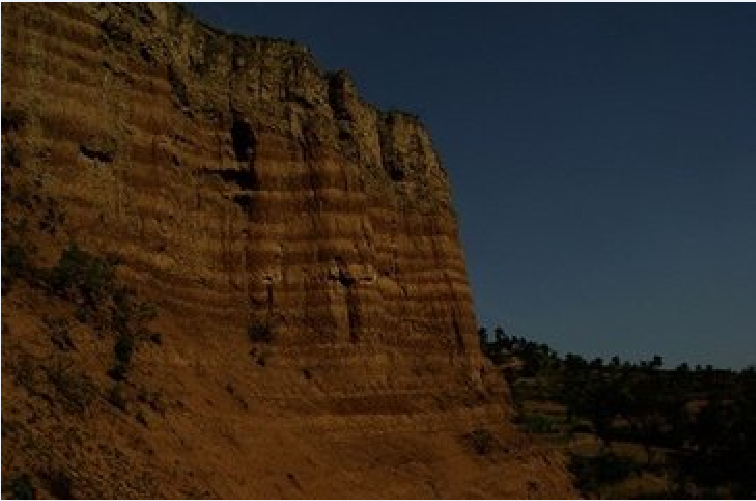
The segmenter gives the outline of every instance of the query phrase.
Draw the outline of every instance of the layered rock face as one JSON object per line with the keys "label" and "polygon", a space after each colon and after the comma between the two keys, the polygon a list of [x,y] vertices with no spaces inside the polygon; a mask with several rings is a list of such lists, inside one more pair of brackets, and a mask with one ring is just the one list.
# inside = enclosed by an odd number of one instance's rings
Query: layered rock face
{"label": "layered rock face", "polygon": [[62,196],[78,209],[76,233],[91,247],[120,252],[135,273],[142,273],[176,310],[190,310],[213,326],[242,328],[255,322],[270,325],[280,346],[347,345],[371,344],[466,356],[476,352],[475,319],[445,173],[422,124],[412,115],[381,111],[362,101],[346,73],[323,74],[307,49],[292,42],[231,37],[202,26],[178,8],[165,6],[24,8],[22,16],[7,8],[4,100],[27,109],[35,124],[35,147],[49,155],[38,165],[61,182]]}
{"label": "layered rock face", "polygon": [[[412,440],[396,433],[427,434],[411,449],[434,486],[448,483],[439,495],[526,495],[538,484],[542,495],[569,495],[562,469],[540,456],[521,453],[527,446],[507,423],[506,389],[487,373],[477,344],[476,323],[445,172],[426,129],[414,115],[383,111],[363,101],[346,72],[323,73],[307,48],[291,41],[231,36],[203,25],[176,5],[3,4],[3,144],[12,143],[24,159],[17,176],[63,208],[66,218],[41,255],[50,259],[70,240],[94,252],[119,255],[121,276],[161,308],[156,327],[164,333],[163,345],[139,350],[134,379],[159,381],[179,408],[170,424],[155,425],[194,434],[193,454],[182,441],[153,436],[171,458],[195,454],[205,459],[187,467],[206,494],[229,496],[368,495],[427,496],[411,478],[396,481],[396,490],[364,478],[384,478]],[[328,456],[347,485],[334,488],[313,472],[312,491],[294,481],[294,492],[274,490],[280,470],[263,473],[257,483],[232,478],[227,446],[199,443],[215,422],[237,441],[234,459],[248,461],[265,437],[277,436],[305,452],[284,454],[278,465],[302,467]],[[465,447],[450,439],[493,425],[504,452],[497,464],[530,471],[468,492],[451,480],[440,480],[455,463],[463,471],[479,459],[463,459]],[[349,465],[337,464],[342,451],[396,443],[384,460],[352,454]],[[24,114],[23,130],[6,127],[6,110]],[[232,387],[230,400],[246,403],[223,411],[219,396]],[[145,493],[137,490],[85,491],[118,496]],[[165,486],[155,494],[188,494]]]}

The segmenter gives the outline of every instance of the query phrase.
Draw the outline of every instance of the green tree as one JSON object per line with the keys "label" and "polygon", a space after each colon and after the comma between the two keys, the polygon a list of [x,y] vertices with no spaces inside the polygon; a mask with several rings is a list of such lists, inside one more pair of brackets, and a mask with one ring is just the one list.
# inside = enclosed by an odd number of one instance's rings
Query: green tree
{"label": "green tree", "polygon": [[478,335],[481,348],[484,352],[485,354],[487,346],[488,342],[488,338],[487,331],[485,327],[480,327],[478,330]]}
{"label": "green tree", "polygon": [[506,340],[506,334],[504,330],[501,326],[497,326],[497,327],[494,332],[495,336],[495,341],[497,345],[501,345],[503,346]]}

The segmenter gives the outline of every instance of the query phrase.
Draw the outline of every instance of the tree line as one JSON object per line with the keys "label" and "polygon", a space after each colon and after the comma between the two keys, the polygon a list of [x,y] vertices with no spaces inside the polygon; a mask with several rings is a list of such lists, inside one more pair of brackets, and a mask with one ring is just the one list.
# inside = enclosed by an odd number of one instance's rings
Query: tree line
{"label": "tree line", "polygon": [[[756,365],[741,370],[717,369],[710,365],[692,367],[684,363],[672,369],[665,369],[662,358],[656,355],[649,360],[632,363],[616,356],[607,361],[597,358],[589,360],[570,352],[563,356],[546,344],[507,334],[498,327],[490,337],[485,329],[479,331],[483,353],[500,368],[510,384],[516,387],[518,382],[529,381],[533,389],[522,398],[534,396],[562,404],[569,416],[586,421],[605,448],[617,441],[639,443],[646,450],[649,468],[653,466],[655,450],[665,449],[665,464],[671,468],[668,473],[675,482],[675,497],[721,497],[756,498]],[[516,401],[519,392],[512,391]]]}

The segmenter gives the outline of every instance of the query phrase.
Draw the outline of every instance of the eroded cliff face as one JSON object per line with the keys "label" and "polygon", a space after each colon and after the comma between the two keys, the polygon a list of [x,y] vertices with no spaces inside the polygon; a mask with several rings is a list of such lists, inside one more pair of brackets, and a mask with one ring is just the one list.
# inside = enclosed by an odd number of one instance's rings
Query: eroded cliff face
{"label": "eroded cliff face", "polygon": [[[381,111],[363,101],[346,72],[323,73],[306,47],[289,41],[231,36],[201,24],[174,5],[4,4],[2,30],[3,145],[14,151],[3,167],[5,214],[16,222],[55,215],[37,242],[37,261],[51,264],[69,241],[95,253],[119,257],[118,276],[160,307],[154,329],[162,334],[161,343],[139,347],[129,379],[118,383],[128,397],[148,385],[159,388],[168,403],[146,430],[125,412],[94,412],[70,421],[90,441],[136,433],[144,443],[116,446],[111,456],[70,446],[52,424],[40,426],[57,458],[86,473],[94,456],[105,471],[126,467],[142,481],[116,482],[103,476],[70,482],[80,495],[163,495],[388,497],[570,495],[566,477],[551,457],[536,454],[508,423],[507,389],[486,371],[478,346],[475,318],[445,172],[422,123],[407,113]],[[39,340],[44,329],[36,319],[52,314],[36,301],[33,289],[19,289],[3,300],[3,367],[26,356],[39,366],[43,357],[57,357],[91,369],[93,381],[108,385],[106,348],[85,340],[94,335],[85,322],[73,329],[80,348],[62,354]],[[483,429],[492,433],[495,452],[480,458],[463,438]],[[62,419],[54,407],[27,403],[25,412]],[[7,386],[3,377],[3,408],[7,410],[6,393],[28,400],[29,388]],[[32,192],[27,205],[15,194]],[[69,311],[52,303],[54,312]],[[254,467],[256,478],[244,477]]]}
{"label": "eroded cliff face", "polygon": [[477,352],[474,315],[445,174],[423,125],[414,117],[400,113],[385,113],[362,101],[346,73],[323,75],[307,49],[292,42],[231,37],[202,26],[179,9],[165,6],[89,7],[60,12],[26,8],[19,23],[10,9],[4,33],[7,48],[4,100],[26,109],[32,120],[34,148],[50,155],[35,165],[60,182],[61,196],[81,210],[75,230],[88,247],[119,252],[134,271],[147,273],[151,283],[177,311],[189,310],[213,327],[241,329],[254,322],[270,323],[280,346],[377,344],[469,356]]}

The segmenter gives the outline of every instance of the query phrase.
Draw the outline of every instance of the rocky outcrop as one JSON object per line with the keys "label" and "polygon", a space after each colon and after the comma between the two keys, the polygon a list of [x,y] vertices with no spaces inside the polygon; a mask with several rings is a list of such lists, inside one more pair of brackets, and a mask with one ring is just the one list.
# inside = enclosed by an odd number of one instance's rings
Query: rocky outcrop
{"label": "rocky outcrop", "polygon": [[[203,25],[175,4],[3,4],[3,144],[12,143],[24,161],[14,174],[60,205],[67,215],[49,242],[48,260],[67,242],[74,241],[95,252],[119,256],[121,276],[161,308],[157,324],[165,339],[160,348],[139,351],[136,378],[158,378],[186,409],[171,429],[206,430],[208,421],[226,425],[231,435],[301,433],[306,457],[318,457],[323,432],[347,449],[375,440],[407,446],[401,432],[447,438],[411,450],[435,457],[430,482],[448,467],[443,454],[462,457],[464,444],[455,453],[445,441],[484,427],[498,427],[502,448],[521,452],[500,455],[499,463],[538,470],[539,456],[522,453],[528,445],[507,423],[506,388],[486,373],[478,345],[475,316],[446,175],[428,133],[418,118],[407,113],[382,111],[363,101],[347,72],[324,73],[306,47],[291,41],[229,35]],[[261,492],[247,482],[213,483],[220,461],[203,463],[206,483],[214,494],[246,496]],[[523,495],[538,480],[526,476],[477,488],[490,495]],[[215,395],[230,384],[248,408],[218,413]],[[543,495],[565,495],[560,469],[544,459],[543,470],[554,477]],[[346,478],[370,477],[365,469],[372,459],[357,454]],[[7,112],[24,115],[23,130],[5,129]],[[351,487],[332,491],[338,495],[366,495],[357,480]],[[374,492],[416,496],[420,491],[379,489]],[[441,496],[465,493],[450,484]],[[303,489],[299,495],[321,495],[329,491]]]}
{"label": "rocky outcrop", "polygon": [[214,327],[220,322],[242,328],[253,322],[268,322],[275,330],[277,345],[290,347],[347,343],[421,348],[467,358],[476,353],[475,317],[449,198],[447,178],[426,131],[417,118],[398,112],[383,112],[362,101],[346,73],[323,74],[306,48],[292,42],[227,36],[198,23],[179,8],[163,6],[24,8],[20,23],[10,8],[4,34],[8,48],[5,55],[4,102],[24,108],[35,124],[34,148],[50,155],[34,166],[59,179],[61,195],[88,214],[76,228],[79,238],[97,248],[120,252],[132,270],[150,275],[151,283],[176,310],[190,309]]}

